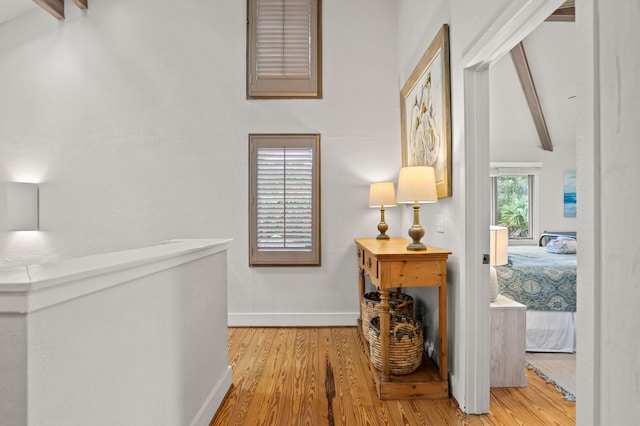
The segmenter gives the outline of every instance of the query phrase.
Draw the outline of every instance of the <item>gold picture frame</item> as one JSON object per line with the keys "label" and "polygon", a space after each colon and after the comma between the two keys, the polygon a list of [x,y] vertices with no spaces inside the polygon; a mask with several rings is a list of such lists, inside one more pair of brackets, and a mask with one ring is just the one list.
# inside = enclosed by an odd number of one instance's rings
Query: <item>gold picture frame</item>
{"label": "gold picture frame", "polygon": [[449,46],[448,25],[444,24],[439,31],[419,61],[400,92],[401,112],[401,128],[402,166],[431,166],[435,169],[438,199],[452,196],[451,173],[451,130]]}

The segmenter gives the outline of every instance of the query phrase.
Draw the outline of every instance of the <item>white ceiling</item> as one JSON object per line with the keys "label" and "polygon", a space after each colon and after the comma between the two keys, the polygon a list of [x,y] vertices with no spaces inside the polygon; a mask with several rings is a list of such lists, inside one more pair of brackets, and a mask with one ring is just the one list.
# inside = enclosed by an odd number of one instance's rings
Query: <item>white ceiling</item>
{"label": "white ceiling", "polygon": [[12,19],[20,15],[35,9],[39,7],[31,0],[0,0],[0,24]]}
{"label": "white ceiling", "polygon": [[[575,118],[576,98],[576,67],[577,57],[575,49],[575,24],[571,22],[544,22],[525,39],[523,43],[538,96],[553,145],[575,144],[576,137]],[[520,146],[526,145],[540,147],[540,141],[511,57],[507,54],[490,68],[491,94],[491,135],[492,145],[512,146],[516,144]]]}

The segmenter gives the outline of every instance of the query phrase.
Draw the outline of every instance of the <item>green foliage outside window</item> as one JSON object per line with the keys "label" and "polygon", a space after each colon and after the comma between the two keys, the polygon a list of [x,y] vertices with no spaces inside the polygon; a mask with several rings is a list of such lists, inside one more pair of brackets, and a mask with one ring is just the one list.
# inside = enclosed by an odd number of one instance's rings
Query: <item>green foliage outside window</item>
{"label": "green foliage outside window", "polygon": [[510,238],[530,238],[529,213],[529,180],[528,176],[499,176],[497,179],[498,213],[497,224],[508,228]]}

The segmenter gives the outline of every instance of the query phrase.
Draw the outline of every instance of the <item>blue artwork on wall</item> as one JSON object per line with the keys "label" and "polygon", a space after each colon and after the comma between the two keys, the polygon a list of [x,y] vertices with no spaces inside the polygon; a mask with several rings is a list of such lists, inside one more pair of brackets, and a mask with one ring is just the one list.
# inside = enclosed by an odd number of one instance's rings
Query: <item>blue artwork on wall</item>
{"label": "blue artwork on wall", "polygon": [[576,217],[576,170],[569,170],[564,172],[564,217]]}

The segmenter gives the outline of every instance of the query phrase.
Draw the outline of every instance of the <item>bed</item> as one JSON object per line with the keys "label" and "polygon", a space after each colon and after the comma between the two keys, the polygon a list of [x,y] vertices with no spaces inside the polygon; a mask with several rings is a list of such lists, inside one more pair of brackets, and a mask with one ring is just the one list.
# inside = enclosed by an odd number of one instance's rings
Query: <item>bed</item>
{"label": "bed", "polygon": [[499,290],[501,294],[527,306],[526,349],[532,352],[575,352],[576,320],[576,254],[561,254],[549,253],[544,246],[509,246],[509,263],[504,266],[496,266]]}

